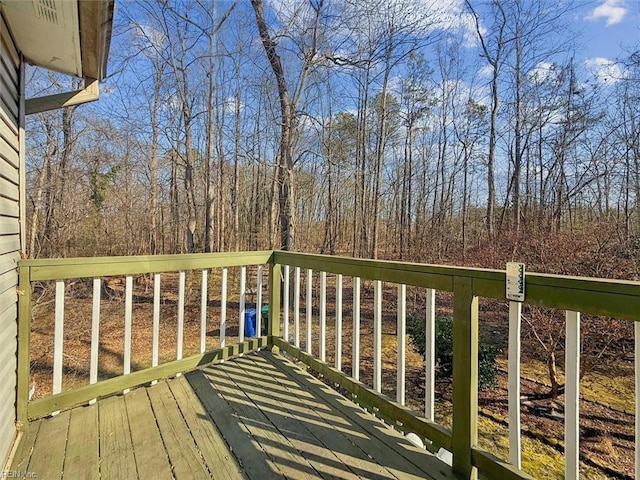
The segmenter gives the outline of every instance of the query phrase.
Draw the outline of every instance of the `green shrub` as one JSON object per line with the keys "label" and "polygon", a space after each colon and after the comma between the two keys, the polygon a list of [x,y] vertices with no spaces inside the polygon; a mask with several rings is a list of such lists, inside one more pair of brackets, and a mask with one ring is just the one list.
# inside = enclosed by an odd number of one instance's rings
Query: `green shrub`
{"label": "green shrub", "polygon": [[[436,377],[440,379],[451,379],[453,371],[453,320],[448,317],[436,317],[436,349],[435,353],[436,369]],[[480,335],[478,350],[479,350],[478,369],[479,373],[478,386],[480,390],[494,387],[496,383],[496,356],[499,350]],[[414,349],[424,357],[425,353],[425,317],[409,316],[407,320],[407,331],[411,338]]]}

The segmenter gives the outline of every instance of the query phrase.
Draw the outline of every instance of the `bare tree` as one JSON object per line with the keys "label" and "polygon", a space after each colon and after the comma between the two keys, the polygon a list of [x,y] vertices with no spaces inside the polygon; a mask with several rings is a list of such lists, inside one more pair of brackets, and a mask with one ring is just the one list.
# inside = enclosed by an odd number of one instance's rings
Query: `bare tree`
{"label": "bare tree", "polygon": [[290,88],[285,77],[285,72],[282,61],[277,51],[277,45],[270,34],[265,17],[263,0],[251,0],[260,37],[276,81],[280,105],[281,126],[277,165],[278,194],[280,227],[280,249],[289,250],[294,247],[295,231],[294,155],[295,139],[298,118],[298,113],[297,109],[309,75],[317,59],[319,37],[324,4],[324,0],[309,0],[308,5],[311,11],[308,38],[308,43],[300,43],[302,58],[302,64],[296,86],[290,95]]}

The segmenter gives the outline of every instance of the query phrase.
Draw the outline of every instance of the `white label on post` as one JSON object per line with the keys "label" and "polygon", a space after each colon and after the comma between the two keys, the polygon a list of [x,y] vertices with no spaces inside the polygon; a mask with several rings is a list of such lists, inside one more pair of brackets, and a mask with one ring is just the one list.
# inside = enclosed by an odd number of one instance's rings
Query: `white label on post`
{"label": "white label on post", "polygon": [[524,263],[507,262],[506,267],[506,296],[508,300],[517,301],[524,301],[525,295],[525,267]]}

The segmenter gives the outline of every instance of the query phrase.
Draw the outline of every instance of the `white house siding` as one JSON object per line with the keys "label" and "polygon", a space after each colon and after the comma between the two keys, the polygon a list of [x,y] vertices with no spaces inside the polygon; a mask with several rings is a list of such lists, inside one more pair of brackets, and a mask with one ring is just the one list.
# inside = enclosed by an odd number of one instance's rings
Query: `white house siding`
{"label": "white house siding", "polygon": [[17,301],[16,288],[18,278],[16,268],[20,255],[20,225],[19,221],[20,175],[20,131],[19,126],[20,58],[8,31],[0,8],[0,471],[4,466],[15,436],[16,411],[15,407],[16,393]]}

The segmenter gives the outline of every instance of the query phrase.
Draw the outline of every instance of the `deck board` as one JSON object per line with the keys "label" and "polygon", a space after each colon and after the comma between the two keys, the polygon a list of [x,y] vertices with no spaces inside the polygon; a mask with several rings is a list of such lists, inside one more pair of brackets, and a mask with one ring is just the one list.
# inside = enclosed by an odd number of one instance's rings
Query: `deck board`
{"label": "deck board", "polygon": [[297,478],[304,479],[321,478],[318,473],[292,444],[288,438],[284,435],[270,422],[268,418],[235,383],[232,378],[227,375],[227,369],[203,369],[210,383],[218,390],[233,412],[233,417],[237,419],[237,425],[231,428],[237,428],[241,425],[259,443],[261,448],[265,451],[280,472],[287,478]]}
{"label": "deck board", "polygon": [[193,393],[187,380],[181,376],[168,384],[180,408],[182,414],[190,430],[198,449],[210,471],[215,472],[222,478],[229,480],[243,479],[245,478],[236,460],[230,452],[222,436],[216,427],[214,422],[205,409],[201,402],[193,401]]}
{"label": "deck board", "polygon": [[173,476],[166,451],[156,424],[156,420],[145,388],[140,388],[127,393],[124,398],[128,416],[130,420],[130,430],[137,472],[139,480],[171,480]]}
{"label": "deck board", "polygon": [[424,479],[441,480],[454,478],[445,465],[424,450],[414,446],[401,435],[300,368],[278,355],[260,352],[196,370],[179,377],[100,400],[92,406],[77,408],[30,424],[17,449],[12,466],[14,471],[35,473],[37,478],[58,479],[196,479],[221,478],[233,480],[248,479],[327,479],[358,480]]}
{"label": "deck board", "polygon": [[197,393],[198,397],[209,414],[214,419],[222,435],[237,459],[240,466],[249,479],[267,477],[275,479],[285,478],[271,459],[261,447],[257,440],[251,436],[245,425],[236,421],[235,414],[220,393],[216,391],[202,371],[194,371],[186,375],[190,384]]}
{"label": "deck board", "polygon": [[136,477],[137,473],[127,413],[123,396],[115,396],[99,401],[100,471],[101,477],[111,479]]}
{"label": "deck board", "polygon": [[[357,476],[373,480],[383,480],[396,478],[391,472],[371,459],[364,449],[359,447],[357,443],[359,435],[353,431],[353,425],[342,416],[336,415],[323,403],[307,391],[300,388],[299,384],[274,366],[267,368],[261,362],[251,359],[255,367],[260,370],[256,373],[265,381],[268,377],[282,388],[285,395],[278,404],[292,417],[308,419],[303,424],[305,429],[321,443],[325,449],[329,446],[337,458],[351,471]],[[293,402],[292,398],[298,400]]]}
{"label": "deck board", "polygon": [[[242,368],[242,362],[234,362],[234,364],[227,367],[225,372],[258,408],[281,435],[285,436],[289,442],[312,467],[317,472],[319,477],[325,479],[340,478],[352,480],[357,480],[357,476],[353,474],[348,466],[344,463],[306,428],[306,422],[301,422],[291,416],[287,410],[274,395],[279,384],[270,382],[268,388],[264,387],[269,379],[263,377],[262,373],[250,372]],[[242,361],[246,364],[247,360]]]}
{"label": "deck board", "polygon": [[272,355],[264,354],[264,358],[277,368],[296,380],[299,384],[325,404],[335,409],[337,413],[353,423],[354,432],[364,432],[365,435],[357,434],[349,438],[384,465],[395,476],[399,478],[430,478],[434,480],[446,480],[452,478],[445,464],[432,455],[427,455],[424,451],[410,442],[398,432],[390,428],[326,385],[300,368],[294,366],[289,362],[276,361]]}
{"label": "deck board", "polygon": [[99,461],[98,412],[98,405],[95,404],[90,406],[77,408],[70,411],[70,416],[67,445],[64,463],[63,476],[64,480],[91,480],[99,478]]}
{"label": "deck board", "polygon": [[167,382],[161,382],[148,389],[149,396],[160,432],[173,469],[173,473],[176,479],[208,478],[211,476],[207,468],[204,464],[187,426],[182,416]]}
{"label": "deck board", "polygon": [[23,434],[17,447],[12,465],[12,470],[23,474],[27,472],[28,467],[39,431],[42,420],[38,420],[31,423]]}
{"label": "deck board", "polygon": [[33,449],[33,453],[29,462],[28,471],[37,473],[39,478],[56,479],[62,478],[62,473],[67,440],[67,436],[70,416],[70,412],[66,411],[55,416],[48,421],[42,422]]}

